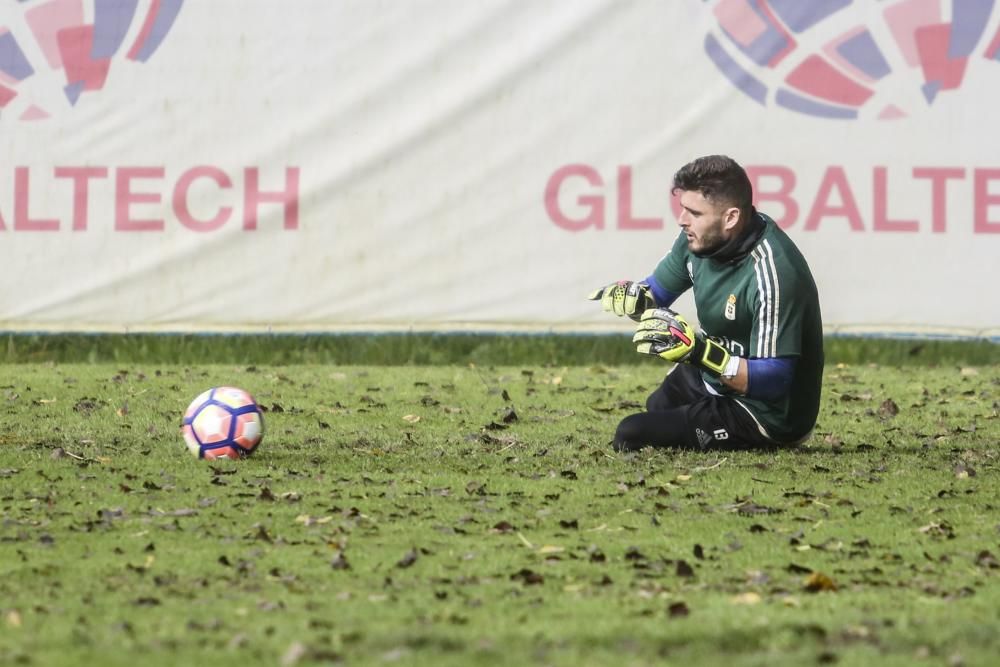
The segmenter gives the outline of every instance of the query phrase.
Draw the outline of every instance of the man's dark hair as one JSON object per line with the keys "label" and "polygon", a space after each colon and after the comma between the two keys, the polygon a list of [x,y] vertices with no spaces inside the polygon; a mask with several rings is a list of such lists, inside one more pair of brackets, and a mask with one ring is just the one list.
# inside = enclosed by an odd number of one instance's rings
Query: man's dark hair
{"label": "man's dark hair", "polygon": [[672,194],[682,191],[697,191],[714,204],[729,207],[735,206],[741,210],[741,220],[748,220],[752,214],[752,186],[744,169],[732,158],[722,155],[711,155],[698,158],[680,168],[674,175]]}

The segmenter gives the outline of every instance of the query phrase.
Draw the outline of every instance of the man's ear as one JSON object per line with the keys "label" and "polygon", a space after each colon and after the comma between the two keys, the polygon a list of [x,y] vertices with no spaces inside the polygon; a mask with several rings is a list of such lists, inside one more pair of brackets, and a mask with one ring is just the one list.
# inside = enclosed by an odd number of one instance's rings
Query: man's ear
{"label": "man's ear", "polygon": [[736,207],[731,207],[725,210],[723,218],[724,222],[724,228],[728,230],[733,228],[740,222],[740,209]]}

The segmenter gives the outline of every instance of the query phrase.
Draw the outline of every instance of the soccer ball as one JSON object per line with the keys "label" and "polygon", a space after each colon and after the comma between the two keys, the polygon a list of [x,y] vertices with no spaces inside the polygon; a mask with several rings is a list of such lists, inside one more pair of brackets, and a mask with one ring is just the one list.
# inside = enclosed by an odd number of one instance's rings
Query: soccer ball
{"label": "soccer ball", "polygon": [[198,395],[189,405],[183,419],[181,431],[190,453],[198,458],[211,459],[224,458],[237,459],[250,455],[260,443],[263,435],[263,419],[261,411],[253,397],[247,392],[239,388],[223,386],[212,388]]}

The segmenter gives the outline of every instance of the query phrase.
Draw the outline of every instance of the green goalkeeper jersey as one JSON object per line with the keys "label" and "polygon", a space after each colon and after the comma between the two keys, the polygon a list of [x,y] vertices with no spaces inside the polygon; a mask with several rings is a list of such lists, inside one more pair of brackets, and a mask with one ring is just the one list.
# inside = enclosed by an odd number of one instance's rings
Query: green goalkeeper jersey
{"label": "green goalkeeper jersey", "polygon": [[796,357],[793,380],[787,393],[775,400],[761,400],[738,394],[715,378],[703,373],[704,381],[718,394],[732,397],[745,407],[772,439],[782,442],[798,440],[808,434],[815,424],[819,408],[824,360],[822,321],[816,285],[804,257],[786,233],[768,216],[754,212],[765,224],[748,250],[727,261],[697,256],[690,252],[686,235],[681,232],[672,248],[656,267],[653,277],[663,289],[677,295],[692,287],[700,326],[707,335],[727,348],[731,354],[750,359],[782,357]]}

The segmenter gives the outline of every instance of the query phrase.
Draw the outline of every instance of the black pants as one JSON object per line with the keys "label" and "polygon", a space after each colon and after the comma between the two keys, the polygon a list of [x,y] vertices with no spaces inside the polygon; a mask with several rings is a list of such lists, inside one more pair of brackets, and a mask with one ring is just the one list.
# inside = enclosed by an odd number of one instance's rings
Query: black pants
{"label": "black pants", "polygon": [[760,449],[777,447],[776,443],[763,434],[750,414],[732,398],[714,395],[708,391],[697,368],[686,364],[677,364],[666,377],[661,386],[646,399],[646,412],[630,415],[621,421],[615,433],[614,448],[619,451],[634,451],[646,446],[679,448],[700,450],[713,449]]}

